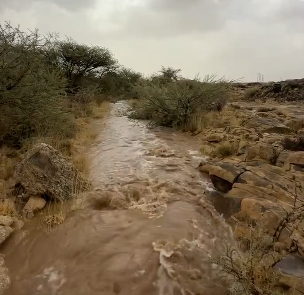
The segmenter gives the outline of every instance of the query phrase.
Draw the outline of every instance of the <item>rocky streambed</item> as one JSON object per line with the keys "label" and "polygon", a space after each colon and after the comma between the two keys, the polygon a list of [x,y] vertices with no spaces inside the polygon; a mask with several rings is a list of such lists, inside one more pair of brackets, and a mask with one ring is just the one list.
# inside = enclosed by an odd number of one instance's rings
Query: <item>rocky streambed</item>
{"label": "rocky streambed", "polygon": [[[167,295],[192,294],[229,294],[228,290],[218,277],[217,270],[210,261],[210,257],[219,255],[227,244],[234,243],[233,231],[235,218],[241,220],[245,218],[262,225],[272,235],[277,236],[276,251],[282,254],[283,260],[271,262],[281,273],[280,283],[289,294],[304,294],[302,282],[304,266],[304,223],[301,210],[304,199],[304,153],[301,149],[304,119],[300,110],[291,106],[277,107],[273,106],[233,105],[241,117],[235,125],[228,122],[226,127],[205,129],[199,134],[189,134],[162,128],[149,129],[145,122],[133,121],[126,117],[126,104],[120,102],[113,105],[112,111],[103,123],[96,121],[101,133],[87,153],[91,163],[90,181],[85,180],[53,147],[42,144],[30,151],[16,168],[14,180],[10,185],[12,196],[3,201],[1,205],[19,211],[25,224],[8,210],[6,216],[0,216],[1,248],[0,288],[2,293],[11,295],[50,294],[151,294]],[[211,151],[212,157],[202,154],[200,151]]]}

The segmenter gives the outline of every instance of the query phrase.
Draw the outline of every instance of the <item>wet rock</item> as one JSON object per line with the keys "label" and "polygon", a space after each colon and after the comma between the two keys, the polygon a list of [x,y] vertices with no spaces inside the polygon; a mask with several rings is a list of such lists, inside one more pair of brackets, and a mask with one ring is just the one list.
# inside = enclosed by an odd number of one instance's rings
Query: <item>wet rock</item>
{"label": "wet rock", "polygon": [[[294,152],[289,155],[284,164],[284,169],[288,171],[289,169],[290,171],[293,167],[294,166],[298,166],[293,169],[296,170],[298,169],[296,168],[304,168],[304,151],[300,151],[298,152]],[[300,170],[301,172],[301,169]]]}
{"label": "wet rock", "polygon": [[210,175],[210,178],[215,188],[221,192],[226,193],[232,189],[232,183],[226,180],[215,175]]}
{"label": "wet rock", "polygon": [[[301,293],[302,295],[304,292],[304,262],[303,258],[297,255],[288,255],[275,265],[275,269],[279,270],[280,274],[280,278],[279,281],[280,285],[285,286]],[[297,294],[295,293],[290,293],[293,294]]]}
{"label": "wet rock", "polygon": [[247,171],[240,175],[240,176],[237,180],[238,183],[244,183],[259,186],[263,187],[267,187],[272,188],[272,184],[268,181],[251,172],[252,171]]}
{"label": "wet rock", "polygon": [[257,117],[250,118],[246,123],[246,127],[251,128],[255,128],[259,131],[263,133],[273,133],[284,134],[288,134],[292,133],[292,129],[282,123],[280,119],[276,118],[263,117],[255,116]]}
{"label": "wet rock", "polygon": [[20,184],[25,190],[27,194],[34,195],[48,195],[48,197],[63,200],[70,199],[75,191],[80,192],[85,190],[90,187],[89,183],[84,179],[76,168],[70,163],[56,150],[47,144],[42,143],[35,146],[26,154],[24,159],[17,165],[14,173],[15,185]]}
{"label": "wet rock", "polygon": [[212,204],[215,209],[221,214],[222,214],[224,218],[228,221],[231,217],[233,215],[241,210],[241,204],[242,198],[240,197],[230,197],[226,195],[220,193],[216,191],[210,191],[212,192],[207,192],[206,195],[208,199]]}
{"label": "wet rock", "polygon": [[276,109],[272,107],[262,106],[260,107],[258,107],[257,110],[258,112],[262,112],[262,113],[266,112],[270,112],[275,110]]}
{"label": "wet rock", "polygon": [[297,135],[300,137],[304,137],[304,129],[300,129],[299,131],[298,129]]}
{"label": "wet rock", "polygon": [[214,142],[216,143],[221,142],[224,138],[223,134],[214,133],[209,135],[206,138],[207,141],[210,142]]}
{"label": "wet rock", "polygon": [[268,200],[257,199],[251,198],[244,198],[241,202],[241,208],[239,212],[234,215],[237,218],[241,220],[248,219],[249,217],[249,220],[261,223],[267,229],[270,234],[274,234],[279,225],[281,221],[286,215],[286,211],[279,205],[272,202]]}
{"label": "wet rock", "polygon": [[31,218],[33,217],[36,212],[44,208],[46,204],[46,200],[42,198],[38,197],[30,197],[28,201],[24,207],[22,211],[23,215],[24,216],[30,219]]}
{"label": "wet rock", "polygon": [[257,186],[271,189],[279,191],[279,190],[283,190],[290,194],[295,195],[296,189],[296,184],[294,180],[293,176],[288,176],[282,168],[267,164],[264,164],[258,167],[245,167],[250,172],[241,178],[240,178],[239,182],[248,183],[252,183]]}
{"label": "wet rock", "polygon": [[0,245],[12,234],[13,230],[11,227],[7,226],[0,226]]}
{"label": "wet rock", "polygon": [[259,142],[254,145],[248,146],[246,157],[246,161],[258,160],[262,160],[268,163],[274,163],[276,160],[278,156],[279,152],[277,148],[272,145],[265,143],[263,143]]}
{"label": "wet rock", "polygon": [[12,226],[12,225],[14,222],[13,218],[10,216],[0,216],[0,225],[3,226],[8,226],[8,227]]}
{"label": "wet rock", "polygon": [[204,172],[208,172],[209,175],[214,186],[220,191],[225,193],[229,191],[232,187],[233,184],[239,175],[244,172],[244,169],[235,165],[228,163],[217,163],[217,164],[210,165],[212,164],[202,165],[199,171]]}
{"label": "wet rock", "polygon": [[285,150],[284,150],[282,151],[281,151],[276,161],[276,166],[283,167],[287,159],[290,155],[293,152]]}
{"label": "wet rock", "polygon": [[260,198],[268,200],[275,202],[278,202],[278,200],[286,204],[283,204],[287,207],[289,206],[288,204],[292,204],[294,200],[294,196],[283,190],[278,188],[269,188],[259,187],[252,184],[235,183],[232,189],[228,192],[228,196],[230,197],[253,198]]}

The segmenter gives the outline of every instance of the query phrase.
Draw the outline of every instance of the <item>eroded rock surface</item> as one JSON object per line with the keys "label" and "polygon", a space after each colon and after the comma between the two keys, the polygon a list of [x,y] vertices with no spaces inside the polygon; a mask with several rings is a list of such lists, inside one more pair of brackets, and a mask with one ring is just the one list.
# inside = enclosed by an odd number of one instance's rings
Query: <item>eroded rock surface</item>
{"label": "eroded rock surface", "polygon": [[[304,278],[304,223],[303,219],[304,213],[302,208],[304,200],[304,145],[301,140],[303,124],[303,117],[289,115],[275,108],[254,108],[246,109],[247,118],[243,120],[243,126],[231,126],[224,129],[207,129],[202,137],[203,145],[208,145],[211,150],[221,152],[209,154],[213,157],[206,162],[199,165],[199,171],[209,175],[216,191],[207,193],[208,198],[228,222],[234,223],[235,218],[241,222],[247,220],[251,221],[255,224],[261,224],[268,233],[278,239],[275,247],[279,253],[294,253],[296,256],[287,256],[276,266],[281,272],[280,285],[289,290],[287,294],[304,294],[304,290],[302,282]],[[232,143],[234,148],[224,154],[221,150],[226,143]],[[236,231],[234,235],[242,234]],[[212,141],[212,134],[216,135]],[[293,284],[297,284],[295,290]],[[295,293],[291,292],[292,288]]]}
{"label": "eroded rock surface", "polygon": [[35,146],[27,153],[25,157],[16,167],[14,175],[15,185],[21,185],[24,189],[27,195],[32,196],[48,196],[48,198],[61,200],[61,201],[70,199],[74,194],[85,190],[90,187],[89,183],[85,180],[76,168],[55,149],[49,145],[42,143]]}

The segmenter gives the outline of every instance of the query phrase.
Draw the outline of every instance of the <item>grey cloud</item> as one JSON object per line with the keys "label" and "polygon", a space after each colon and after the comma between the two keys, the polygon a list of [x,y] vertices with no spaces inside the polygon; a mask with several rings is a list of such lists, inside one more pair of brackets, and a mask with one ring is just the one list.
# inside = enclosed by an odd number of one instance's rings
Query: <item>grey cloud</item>
{"label": "grey cloud", "polygon": [[274,15],[277,19],[284,20],[288,20],[303,19],[304,17],[304,1],[302,0],[289,0],[281,3],[283,4],[275,11]]}
{"label": "grey cloud", "polygon": [[96,2],[96,0],[0,0],[0,10],[10,9],[19,11],[21,10],[30,8],[33,4],[38,3],[48,4],[55,5],[68,10],[77,10],[94,6]]}
{"label": "grey cloud", "polygon": [[228,19],[233,17],[233,6],[239,0],[227,0],[223,1],[209,0],[148,0],[144,5],[137,7],[132,7],[127,11],[116,12],[112,14],[115,21],[120,21],[124,29],[136,35],[154,37],[174,37],[185,34],[207,32],[219,30],[223,27]]}
{"label": "grey cloud", "polygon": [[281,78],[294,78],[303,75],[302,65],[304,61],[302,53],[304,49],[304,35],[303,0],[141,0],[96,0],[96,6],[91,2],[75,4],[74,8],[68,8],[75,2],[55,0],[51,1],[41,0],[32,1],[28,0],[0,0],[0,10],[5,2],[7,7],[13,3],[33,3],[31,9],[27,9],[29,5],[14,11],[8,9],[5,14],[0,12],[0,18],[9,20],[26,28],[38,27],[42,32],[57,31],[62,36],[66,35],[72,37],[79,42],[104,46],[110,49],[122,64],[147,74],[158,71],[161,65],[172,66],[183,70],[182,74],[188,77],[194,77],[198,72],[202,76],[213,73],[235,79],[242,77],[246,80],[255,80],[257,71],[263,73],[266,80],[276,80]]}

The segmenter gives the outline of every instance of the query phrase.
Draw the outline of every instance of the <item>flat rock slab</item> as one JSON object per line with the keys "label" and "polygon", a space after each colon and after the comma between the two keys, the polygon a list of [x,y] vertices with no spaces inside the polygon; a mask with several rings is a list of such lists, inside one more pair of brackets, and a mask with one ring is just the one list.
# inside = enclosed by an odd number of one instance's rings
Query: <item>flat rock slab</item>
{"label": "flat rock slab", "polygon": [[298,255],[290,255],[285,257],[282,260],[276,264],[275,268],[279,270],[283,273],[289,275],[295,276],[298,277],[302,277],[304,278],[304,258]]}
{"label": "flat rock slab", "polygon": [[292,129],[282,123],[279,119],[275,118],[263,117],[256,116],[254,117],[249,119],[246,123],[246,127],[251,128],[255,128],[261,132],[264,133],[273,133],[284,134],[288,134],[292,133]]}

